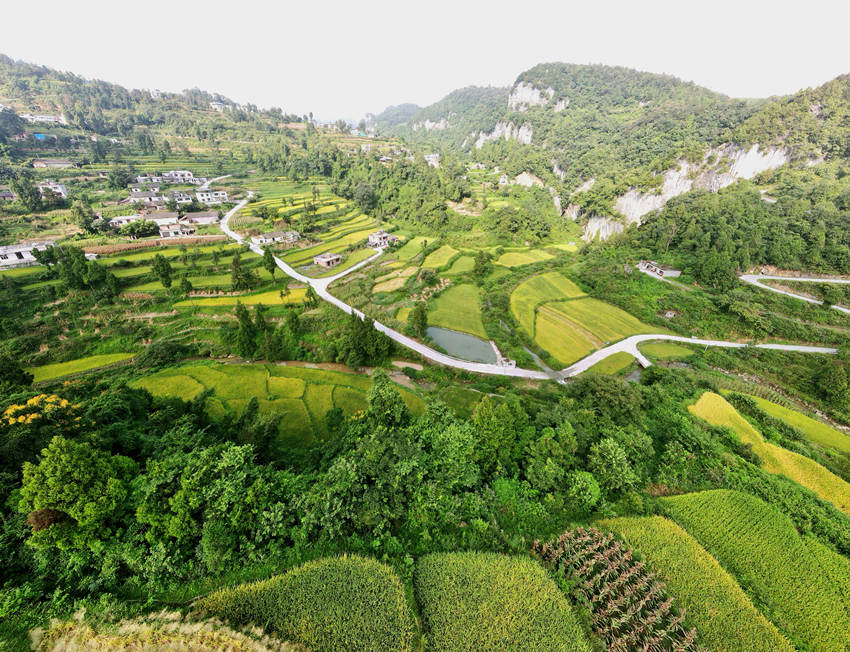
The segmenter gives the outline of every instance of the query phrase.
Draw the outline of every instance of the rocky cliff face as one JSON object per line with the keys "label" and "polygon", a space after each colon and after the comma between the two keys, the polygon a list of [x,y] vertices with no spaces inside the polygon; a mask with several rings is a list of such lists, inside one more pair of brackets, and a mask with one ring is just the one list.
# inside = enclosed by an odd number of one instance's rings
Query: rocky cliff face
{"label": "rocky cliff face", "polygon": [[414,131],[421,129],[428,131],[435,130],[443,130],[449,127],[449,122],[446,117],[442,117],[439,121],[434,121],[427,119],[421,122],[417,122],[411,126]]}
{"label": "rocky cliff face", "polygon": [[518,127],[512,122],[498,122],[491,133],[480,132],[475,143],[476,149],[480,149],[486,142],[503,138],[506,140],[515,139],[524,144],[531,144],[532,140],[532,126],[525,124]]}
{"label": "rocky cliff face", "polygon": [[677,169],[667,171],[663,173],[664,180],[660,192],[643,192],[633,189],[616,200],[615,209],[626,217],[629,223],[639,222],[642,216],[664,206],[668,200],[694,189],[703,189],[715,192],[734,183],[740,179],[750,179],[764,171],[777,168],[789,161],[789,153],[787,149],[770,147],[763,150],[757,144],[746,150],[732,143],[710,149],[701,163],[697,165],[681,160]]}
{"label": "rocky cliff face", "polygon": [[525,82],[521,82],[514,87],[509,96],[508,101],[508,110],[513,111],[522,112],[527,110],[530,106],[537,106],[546,104],[554,97],[554,90],[550,87],[543,89],[539,89]]}
{"label": "rocky cliff face", "polygon": [[586,241],[591,241],[595,239],[606,240],[614,234],[620,233],[624,230],[624,226],[621,222],[608,217],[593,216],[588,219],[582,238]]}

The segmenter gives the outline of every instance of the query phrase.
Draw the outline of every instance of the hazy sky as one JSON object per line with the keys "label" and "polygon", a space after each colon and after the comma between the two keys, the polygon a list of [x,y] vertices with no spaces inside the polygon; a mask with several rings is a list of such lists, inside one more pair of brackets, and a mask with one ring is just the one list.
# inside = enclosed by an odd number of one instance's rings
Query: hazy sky
{"label": "hazy sky", "polygon": [[355,118],[405,101],[426,105],[465,85],[509,85],[520,72],[540,62],[603,63],[672,74],[735,97],[787,94],[850,72],[850,3],[846,0],[811,2],[776,0],[654,1],[559,0],[386,2],[369,0],[356,2],[260,2],[255,0],[155,2],[41,0],[37,6],[9,0],[0,10],[0,52],[16,58],[136,88],[157,88],[175,92],[192,86],[224,94],[234,100],[281,108],[298,114],[312,111],[320,119]]}

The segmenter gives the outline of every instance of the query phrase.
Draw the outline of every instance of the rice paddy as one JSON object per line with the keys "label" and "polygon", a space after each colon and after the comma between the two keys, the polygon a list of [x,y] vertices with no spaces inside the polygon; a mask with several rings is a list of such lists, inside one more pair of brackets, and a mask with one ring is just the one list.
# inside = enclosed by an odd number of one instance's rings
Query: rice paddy
{"label": "rice paddy", "polygon": [[822,422],[797,411],[755,396],[750,396],[760,408],[769,415],[786,423],[802,432],[811,441],[818,444],[831,447],[850,455],[850,436]]}
{"label": "rice paddy", "polygon": [[430,302],[428,313],[428,324],[474,335],[488,340],[483,324],[480,307],[480,291],[476,286],[469,284],[460,284],[462,285],[451,286]]}
{"label": "rice paddy", "polygon": [[422,263],[422,267],[436,269],[443,267],[449,263],[453,257],[459,253],[459,251],[448,245],[444,245],[439,248],[428,255]]}
{"label": "rice paddy", "polygon": [[[660,499],[672,516],[741,583],[746,587],[769,620],[800,649],[844,651],[846,647],[850,630],[850,613],[846,599],[847,582],[837,583],[830,580],[832,574],[847,567],[846,560],[816,541],[800,535],[786,515],[753,496],[726,490],[715,490]],[[732,649],[746,649],[737,645]]]}
{"label": "rice paddy", "polygon": [[237,302],[247,306],[261,304],[265,306],[280,305],[291,305],[303,303],[306,293],[306,288],[298,288],[288,291],[290,292],[281,298],[281,289],[269,290],[252,294],[219,296],[215,297],[197,297],[184,300],[174,304],[174,308],[200,307],[223,306],[235,306]]}
{"label": "rice paddy", "polygon": [[50,364],[27,369],[34,377],[34,383],[64,377],[107,366],[132,358],[135,353],[113,353],[88,356],[65,362]]}
{"label": "rice paddy", "polygon": [[722,397],[712,392],[705,392],[695,404],[689,406],[689,411],[714,425],[729,427],[738,435],[743,443],[751,445],[753,451],[761,458],[763,468],[771,473],[784,475],[814,492],[821,498],[832,503],[843,512],[850,514],[850,485],[821,465],[807,457],[765,441],[759,432]]}
{"label": "rice paddy", "polygon": [[507,252],[502,254],[495,262],[495,264],[507,267],[517,267],[534,263],[552,259],[552,255],[541,249],[532,249],[525,251]]}
{"label": "rice paddy", "polygon": [[510,300],[512,313],[526,332],[533,337],[535,333],[535,313],[538,306],[546,302],[586,296],[573,282],[557,272],[550,272],[545,274],[537,275],[519,284],[512,293]]}
{"label": "rice paddy", "polygon": [[[144,388],[156,396],[170,396],[190,401],[207,388],[215,391],[208,400],[207,408],[214,417],[220,418],[228,414],[238,417],[252,397],[257,397],[261,411],[281,414],[280,439],[284,443],[303,444],[325,439],[330,435],[324,417],[328,410],[338,406],[347,417],[367,407],[366,394],[372,385],[369,376],[328,370],[268,364],[230,364],[201,362],[165,369],[133,381],[131,386]],[[399,386],[397,388],[408,407],[416,413],[422,413],[423,400],[406,388]]]}
{"label": "rice paddy", "polygon": [[625,352],[618,352],[598,362],[588,369],[585,373],[594,373],[604,375],[614,375],[632,366],[635,362],[633,356]]}
{"label": "rice paddy", "polygon": [[694,350],[688,347],[669,342],[659,341],[650,341],[639,345],[640,351],[645,355],[652,358],[663,360],[672,360],[685,358],[693,354]]}

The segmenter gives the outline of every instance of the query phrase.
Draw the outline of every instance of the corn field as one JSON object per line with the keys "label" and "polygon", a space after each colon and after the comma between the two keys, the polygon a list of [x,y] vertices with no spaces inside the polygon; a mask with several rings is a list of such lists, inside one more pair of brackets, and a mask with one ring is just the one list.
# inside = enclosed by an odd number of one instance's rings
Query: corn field
{"label": "corn field", "polygon": [[587,605],[591,613],[591,628],[611,652],[679,652],[704,650],[696,641],[697,631],[684,625],[685,612],[674,608],[673,599],[667,594],[664,584],[639,561],[634,558],[632,550],[610,533],[604,533],[597,529],[581,527],[564,533],[553,544],[545,544],[535,541],[533,550],[556,576],[562,576],[570,587],[571,596]]}

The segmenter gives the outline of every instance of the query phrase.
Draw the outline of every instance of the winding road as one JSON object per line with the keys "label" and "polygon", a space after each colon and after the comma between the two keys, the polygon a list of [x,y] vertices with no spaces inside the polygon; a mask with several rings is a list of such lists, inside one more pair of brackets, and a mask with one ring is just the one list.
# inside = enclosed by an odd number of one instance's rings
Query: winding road
{"label": "winding road", "polygon": [[[746,274],[739,276],[740,280],[759,288],[815,304],[819,305],[823,305],[823,301],[777,288],[767,285],[762,282],[766,280],[823,283],[850,284],[850,279],[829,279],[809,277],[792,277],[773,275],[764,275]],[[850,314],[850,309],[835,304],[830,307],[846,314]]]}
{"label": "winding road", "polygon": [[[663,340],[686,343],[694,345],[736,348],[754,347],[764,349],[827,354],[838,353],[835,348],[798,345],[772,344],[750,344],[717,340],[698,339],[666,334],[643,334],[629,337],[594,352],[570,366],[556,373],[560,383],[565,378],[580,374],[599,362],[619,352],[625,352],[633,356],[641,366],[647,367],[652,364],[638,349],[638,344],[646,341]],[[549,372],[467,361],[440,352],[375,320],[374,327],[399,344],[419,354],[429,361],[475,373],[541,380],[553,379]],[[374,255],[333,276],[314,278],[301,274],[279,258],[275,257],[276,265],[290,277],[311,287],[318,296],[349,314],[354,313],[362,319],[365,315],[329,293],[328,287],[336,280],[370,263],[382,254],[382,250],[377,250]],[[254,192],[249,192],[248,196],[227,212],[220,225],[224,233],[237,242],[248,245],[255,254],[263,255],[263,248],[247,241],[229,227],[229,219],[248,203]],[[760,286],[775,291],[779,291],[767,286]],[[208,184],[219,179],[212,179]]]}

